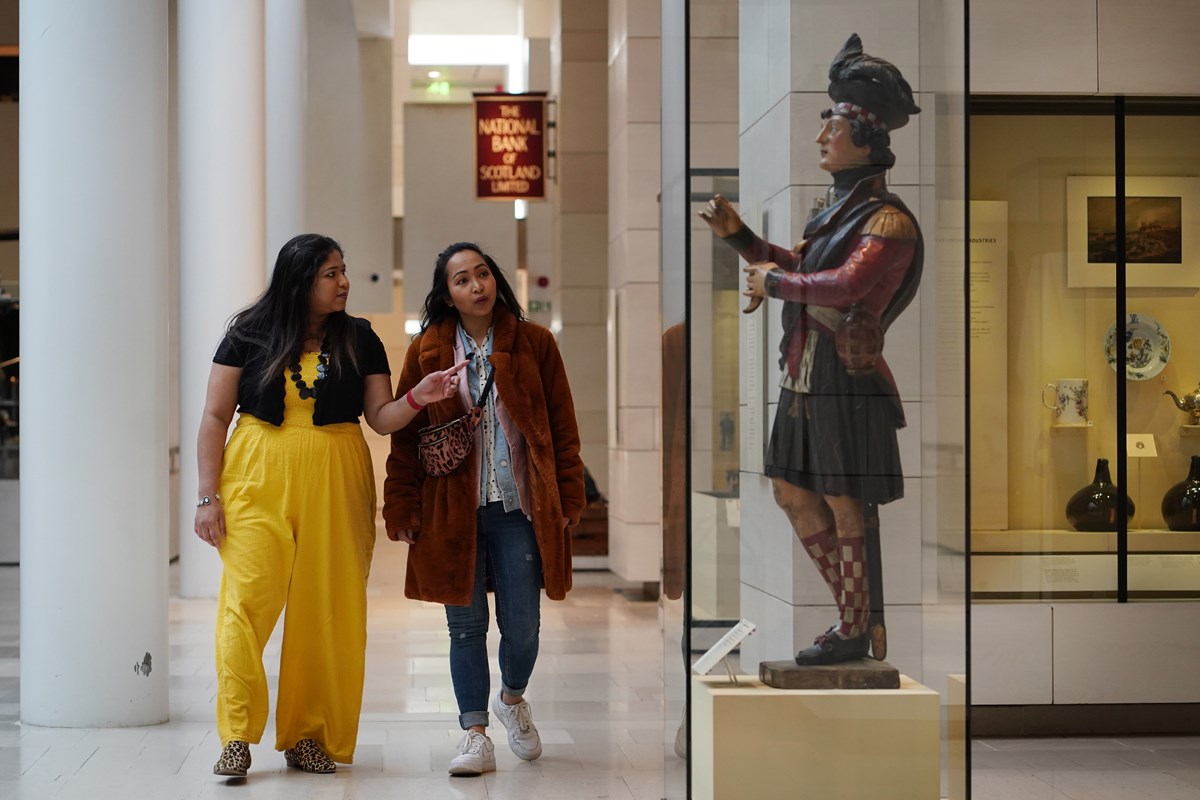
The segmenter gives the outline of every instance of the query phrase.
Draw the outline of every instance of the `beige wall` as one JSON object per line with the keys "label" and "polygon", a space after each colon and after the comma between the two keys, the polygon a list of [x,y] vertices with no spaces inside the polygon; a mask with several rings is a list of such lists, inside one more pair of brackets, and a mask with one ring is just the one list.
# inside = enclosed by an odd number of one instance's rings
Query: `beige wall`
{"label": "beige wall", "polygon": [[[1009,202],[1009,324],[1008,381],[1010,527],[1014,529],[1066,528],[1065,504],[1073,492],[1091,480],[1097,458],[1108,458],[1116,479],[1116,376],[1102,353],[1105,334],[1116,314],[1113,289],[1066,287],[1066,179],[1068,175],[1113,175],[1113,124],[1106,117],[976,117],[971,126],[972,199]],[[1194,390],[1200,377],[1200,346],[1196,340],[1197,289],[1129,289],[1126,311],[1146,313],[1158,320],[1172,337],[1172,357],[1160,375],[1147,381],[1127,381],[1128,433],[1153,433],[1159,456],[1130,460],[1128,491],[1137,508],[1134,527],[1163,527],[1159,506],[1166,489],[1186,476],[1190,455],[1200,452],[1200,438],[1181,438],[1180,425],[1188,420],[1162,393],[1167,387],[1181,393]],[[1198,176],[1200,164],[1193,145],[1200,135],[1200,118],[1131,118],[1127,124],[1127,176]],[[1092,429],[1052,429],[1053,412],[1042,407],[1039,396],[1043,385],[1058,378],[1088,378]]]}
{"label": "beige wall", "polygon": [[1007,0],[1003,2],[975,2],[971,4],[971,90],[975,92],[1063,94],[1192,94],[1200,83],[1200,65],[1188,55],[1194,47],[1195,34],[1200,27],[1200,3],[1190,0],[1060,0],[1050,3],[1039,0]]}
{"label": "beige wall", "polygon": [[429,290],[437,254],[449,244],[461,241],[474,241],[495,258],[511,280],[515,280],[516,248],[516,227],[511,203],[475,201],[474,196],[473,106],[467,104],[409,104],[405,108],[405,209],[403,247],[404,286],[404,312],[416,318]]}

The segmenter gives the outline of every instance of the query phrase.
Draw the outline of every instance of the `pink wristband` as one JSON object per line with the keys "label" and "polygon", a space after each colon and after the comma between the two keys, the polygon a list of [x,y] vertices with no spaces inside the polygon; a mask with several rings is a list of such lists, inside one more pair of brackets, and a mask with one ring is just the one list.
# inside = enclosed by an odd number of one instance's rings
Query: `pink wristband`
{"label": "pink wristband", "polygon": [[417,403],[414,399],[412,395],[412,391],[408,390],[405,397],[408,403],[414,410],[419,411],[423,410],[425,406]]}

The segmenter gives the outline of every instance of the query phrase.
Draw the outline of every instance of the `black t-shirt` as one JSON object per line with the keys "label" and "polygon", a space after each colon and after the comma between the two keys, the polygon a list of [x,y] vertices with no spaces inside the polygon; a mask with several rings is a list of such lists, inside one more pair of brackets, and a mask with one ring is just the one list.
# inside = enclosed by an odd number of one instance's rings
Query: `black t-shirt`
{"label": "black t-shirt", "polygon": [[[322,384],[314,405],[313,424],[318,426],[344,422],[358,422],[363,410],[363,385],[365,376],[375,374],[391,374],[386,353],[382,342],[365,319],[350,317],[355,327],[355,351],[358,363],[356,370],[353,364],[337,364]],[[213,359],[215,363],[242,369],[238,390],[238,410],[277,426],[283,423],[285,375],[281,374],[263,389],[260,380],[266,359],[265,349],[252,343],[233,338],[227,333],[218,347]]]}

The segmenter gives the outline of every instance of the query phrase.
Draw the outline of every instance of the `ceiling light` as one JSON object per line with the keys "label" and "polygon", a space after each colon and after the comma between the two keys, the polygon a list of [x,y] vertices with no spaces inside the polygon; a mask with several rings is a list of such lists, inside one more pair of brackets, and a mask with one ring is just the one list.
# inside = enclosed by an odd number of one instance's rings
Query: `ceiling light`
{"label": "ceiling light", "polygon": [[520,37],[509,35],[410,35],[408,39],[408,61],[410,65],[508,65],[515,61],[519,53]]}
{"label": "ceiling light", "polygon": [[430,70],[428,73],[428,77],[431,79],[437,79],[441,77],[441,72],[437,70]]}

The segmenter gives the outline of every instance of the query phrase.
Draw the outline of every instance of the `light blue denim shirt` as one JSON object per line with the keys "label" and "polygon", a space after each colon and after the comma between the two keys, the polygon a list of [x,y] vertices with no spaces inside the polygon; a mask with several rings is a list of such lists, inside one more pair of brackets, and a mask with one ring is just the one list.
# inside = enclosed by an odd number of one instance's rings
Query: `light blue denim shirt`
{"label": "light blue denim shirt", "polygon": [[[499,419],[496,407],[496,391],[494,383],[484,407],[481,428],[482,451],[480,462],[479,505],[483,506],[490,502],[503,502],[505,513],[520,509],[517,484],[513,475],[509,444]],[[482,345],[476,343],[460,324],[458,328],[464,351],[472,358],[467,367],[468,389],[472,400],[476,402],[490,366],[486,358],[492,354],[493,331],[490,327]]]}

